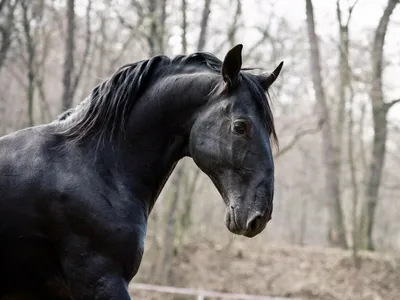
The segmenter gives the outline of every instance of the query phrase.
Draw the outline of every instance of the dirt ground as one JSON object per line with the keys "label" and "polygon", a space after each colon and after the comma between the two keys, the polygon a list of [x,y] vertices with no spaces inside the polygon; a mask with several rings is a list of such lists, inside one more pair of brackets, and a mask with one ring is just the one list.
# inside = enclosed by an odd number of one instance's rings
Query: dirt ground
{"label": "dirt ground", "polygon": [[[361,253],[362,265],[359,270],[354,267],[351,252],[334,249],[302,247],[267,246],[260,251],[246,251],[244,246],[237,243],[223,247],[205,242],[197,242],[187,246],[175,256],[171,281],[176,287],[198,288],[223,292],[235,292],[271,296],[290,297],[303,299],[338,300],[400,300],[400,261],[392,256],[366,252]],[[196,299],[191,296],[174,296],[152,292],[134,292],[131,299]],[[145,281],[141,278],[140,283],[152,283]]]}

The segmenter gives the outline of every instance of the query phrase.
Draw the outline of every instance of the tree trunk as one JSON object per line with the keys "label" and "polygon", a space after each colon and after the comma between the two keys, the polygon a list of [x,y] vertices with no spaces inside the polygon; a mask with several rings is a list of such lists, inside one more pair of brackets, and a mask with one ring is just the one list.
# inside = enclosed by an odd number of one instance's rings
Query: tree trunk
{"label": "tree trunk", "polygon": [[3,16],[5,14],[4,10],[8,9],[7,14],[5,18],[5,24],[0,24],[1,45],[0,46],[0,70],[4,65],[7,55],[9,49],[12,41],[12,35],[14,31],[15,27],[14,20],[14,12],[16,7],[18,3],[18,0],[13,1],[1,1],[0,12]]}
{"label": "tree trunk", "polygon": [[166,28],[167,13],[166,9],[167,5],[167,0],[159,0],[161,7],[160,6],[161,11],[159,21],[160,19],[159,26],[159,32],[158,37],[159,43],[158,41],[159,47],[159,52],[160,54],[164,54],[166,49],[165,48],[165,43],[167,31]]}
{"label": "tree trunk", "polygon": [[211,0],[205,0],[204,2],[204,6],[202,14],[201,24],[200,27],[200,31],[197,50],[200,51],[204,51],[206,44],[206,38],[207,30],[208,26],[209,16],[211,12],[210,8],[211,4]]}
{"label": "tree trunk", "polygon": [[157,272],[156,279],[159,284],[169,284],[169,276],[171,268],[171,262],[174,250],[174,244],[176,236],[176,219],[178,202],[180,194],[180,182],[182,178],[183,174],[183,165],[181,164],[176,167],[172,181],[171,188],[173,189],[170,202],[170,205],[166,219],[168,220],[166,224],[165,229],[163,244],[163,248],[159,258],[159,262],[157,265]]}
{"label": "tree trunk", "polygon": [[72,97],[73,82],[74,64],[74,57],[75,39],[74,35],[75,29],[75,0],[67,0],[67,9],[66,13],[67,21],[67,35],[65,41],[65,54],[64,63],[63,84],[62,107],[62,111],[66,110],[72,107],[73,100]]}
{"label": "tree trunk", "polygon": [[312,0],[306,0],[306,10],[308,35],[310,46],[310,65],[318,112],[322,125],[323,156],[325,168],[325,180],[327,201],[330,215],[329,228],[329,239],[332,246],[347,248],[347,243],[346,239],[344,221],[340,196],[339,177],[339,167],[340,161],[337,160],[337,154],[334,147],[334,142],[330,117],[321,75],[320,55],[318,42],[315,30],[314,14]]}
{"label": "tree trunk", "polygon": [[88,64],[88,58],[92,41],[91,26],[91,17],[92,0],[88,0],[87,6],[86,9],[86,27],[85,46],[81,62],[79,64],[79,68],[76,73],[73,79],[73,83],[70,90],[70,98],[73,99],[74,97],[79,84],[83,73],[87,64]]}
{"label": "tree trunk", "polygon": [[369,167],[366,183],[365,192],[365,208],[363,213],[361,222],[362,236],[362,246],[370,250],[374,250],[372,235],[374,223],[375,212],[378,201],[379,188],[381,183],[382,173],[386,152],[387,128],[387,113],[390,106],[384,102],[382,86],[382,72],[383,50],[387,28],[389,23],[390,17],[399,1],[397,0],[389,0],[375,32],[371,59],[372,65],[372,87],[370,91],[370,98],[372,107],[373,119],[373,126],[374,130],[371,161]]}
{"label": "tree trunk", "polygon": [[182,54],[186,54],[187,52],[187,4],[186,0],[182,0],[181,6],[182,18],[182,33],[181,37],[182,43]]}
{"label": "tree trunk", "polygon": [[352,250],[354,263],[357,269],[358,267],[359,269],[361,261],[358,255],[358,253],[360,246],[360,236],[358,216],[357,212],[359,204],[359,189],[357,175],[356,161],[354,155],[354,146],[355,140],[353,132],[354,128],[353,105],[353,101],[351,96],[350,100],[348,114],[348,137],[347,141],[348,145],[348,160],[350,172],[351,185],[352,189],[352,194],[351,198],[352,206]]}
{"label": "tree trunk", "polygon": [[[341,154],[343,139],[343,133],[345,120],[346,96],[346,91],[348,90],[349,82],[349,64],[348,60],[349,54],[349,33],[348,22],[345,24],[343,24],[342,20],[340,4],[340,0],[337,0],[337,17],[339,25],[339,73],[340,77],[339,88],[339,101],[337,109],[337,116],[335,130],[336,136],[335,140],[334,145],[335,156],[337,161],[338,174],[341,174],[341,163],[342,152]],[[339,176],[339,182],[341,177]],[[340,181],[339,184],[340,187]]]}
{"label": "tree trunk", "polygon": [[185,236],[190,227],[192,223],[191,217],[193,198],[195,191],[198,186],[198,182],[200,178],[200,169],[196,168],[194,171],[193,178],[190,180],[189,174],[183,177],[180,184],[184,184],[184,194],[182,198],[183,205],[183,209],[180,214],[179,221],[179,231],[177,237],[178,245],[180,245],[184,242]]}
{"label": "tree trunk", "polygon": [[156,0],[149,0],[148,2],[149,16],[151,21],[150,22],[150,31],[147,37],[147,41],[149,49],[149,53],[150,57],[151,57],[157,54],[157,52],[155,40],[157,37],[157,21],[156,10],[157,6],[156,4]]}
{"label": "tree trunk", "polygon": [[237,30],[239,26],[239,22],[242,12],[242,4],[241,0],[237,0],[237,4],[234,17],[231,25],[228,31],[228,40],[231,47],[233,47],[235,44],[236,46],[236,38]]}
{"label": "tree trunk", "polygon": [[[166,31],[167,9],[167,0],[149,0],[147,4],[148,12],[147,18],[150,18],[150,27],[149,31],[145,34],[148,46],[149,51],[149,55],[152,56],[159,54],[164,54],[165,50],[165,43],[167,31]],[[139,13],[142,14],[142,11]]]}
{"label": "tree trunk", "polygon": [[[351,202],[352,246],[353,259],[356,267],[359,268],[361,262],[358,255],[359,245],[358,205],[359,195],[359,190],[356,164],[354,154],[354,142],[355,144],[354,134],[353,99],[351,75],[349,61],[349,24],[354,7],[357,2],[356,0],[353,5],[348,7],[348,15],[347,22],[343,23],[342,18],[342,14],[339,0],[337,0],[337,16],[339,27],[339,38],[340,42],[339,47],[340,54],[339,61],[340,87],[339,88],[339,102],[337,122],[337,136],[336,143],[341,145],[345,120],[346,102],[348,102],[347,129],[347,150],[350,175],[351,189]],[[341,152],[338,153],[339,160],[341,160]],[[337,151],[340,151],[340,147],[338,147]]]}
{"label": "tree trunk", "polygon": [[100,21],[99,28],[99,35],[97,36],[98,40],[97,44],[95,44],[95,46],[98,50],[98,55],[96,61],[98,61],[97,66],[95,73],[97,78],[95,80],[94,85],[98,85],[98,78],[102,78],[104,75],[105,71],[104,62],[105,62],[106,50],[105,46],[107,41],[107,21],[105,13],[102,13],[99,18],[100,18],[99,23]]}
{"label": "tree trunk", "polygon": [[31,33],[30,19],[28,15],[29,5],[26,0],[22,0],[21,4],[23,16],[23,24],[25,39],[27,54],[28,57],[27,62],[27,78],[28,82],[27,91],[27,112],[28,126],[33,126],[34,124],[33,110],[34,92],[34,69],[35,47],[34,42],[32,38]]}

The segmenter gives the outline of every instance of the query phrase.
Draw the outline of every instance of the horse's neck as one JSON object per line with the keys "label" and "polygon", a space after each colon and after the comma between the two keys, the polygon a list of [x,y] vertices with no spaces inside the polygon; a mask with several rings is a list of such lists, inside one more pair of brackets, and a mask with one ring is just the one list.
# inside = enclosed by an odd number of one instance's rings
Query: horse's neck
{"label": "horse's neck", "polygon": [[199,78],[189,74],[184,78],[179,76],[169,79],[173,81],[182,80],[182,84],[176,89],[166,81],[164,89],[156,88],[147,92],[136,106],[130,117],[127,135],[130,141],[128,154],[131,161],[126,167],[132,169],[130,173],[138,176],[137,180],[143,183],[143,194],[147,193],[146,198],[150,200],[149,207],[151,209],[178,161],[188,154],[188,145],[191,129],[199,112],[206,103],[207,96],[213,86],[211,76],[207,74],[208,81],[203,82],[203,86],[195,86],[193,81]]}

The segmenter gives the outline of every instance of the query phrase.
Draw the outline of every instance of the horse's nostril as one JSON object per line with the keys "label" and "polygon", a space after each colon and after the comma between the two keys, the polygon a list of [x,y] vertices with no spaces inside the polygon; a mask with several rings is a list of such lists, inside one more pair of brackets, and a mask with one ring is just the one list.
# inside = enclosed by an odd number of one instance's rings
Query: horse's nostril
{"label": "horse's nostril", "polygon": [[255,231],[261,226],[262,222],[262,215],[260,214],[256,214],[256,215],[249,219],[247,223],[247,230],[249,230],[254,232]]}

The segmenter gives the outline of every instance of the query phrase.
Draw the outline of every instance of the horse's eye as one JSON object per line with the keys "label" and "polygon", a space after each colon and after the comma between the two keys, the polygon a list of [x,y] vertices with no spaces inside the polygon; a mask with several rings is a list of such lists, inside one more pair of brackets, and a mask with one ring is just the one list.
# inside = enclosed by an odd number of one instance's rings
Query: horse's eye
{"label": "horse's eye", "polygon": [[249,128],[249,126],[248,122],[241,120],[237,121],[235,121],[233,125],[233,130],[236,134],[243,135],[247,133]]}

